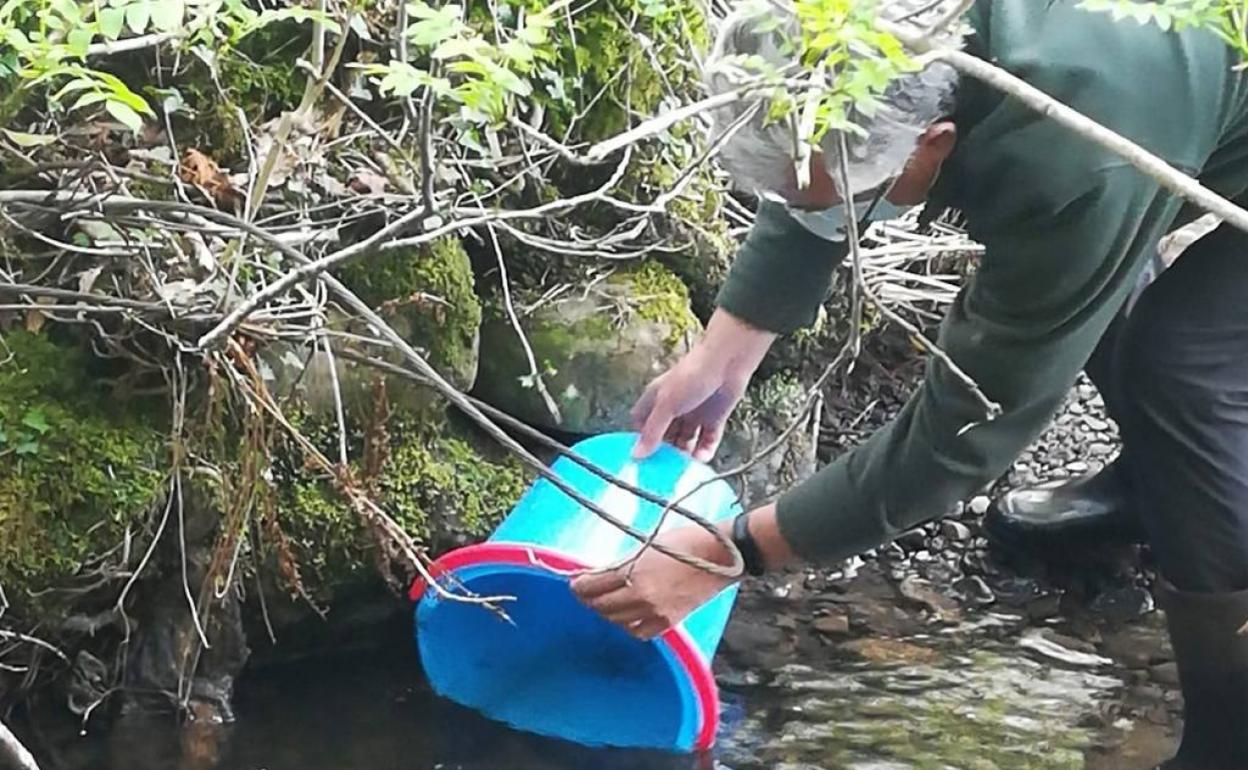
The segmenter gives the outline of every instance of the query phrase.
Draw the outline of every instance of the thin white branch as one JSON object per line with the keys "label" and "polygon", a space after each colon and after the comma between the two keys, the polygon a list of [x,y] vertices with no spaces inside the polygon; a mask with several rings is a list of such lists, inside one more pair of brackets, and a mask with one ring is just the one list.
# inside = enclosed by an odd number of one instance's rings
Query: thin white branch
{"label": "thin white branch", "polygon": [[176,39],[181,35],[177,33],[162,32],[132,37],[114,41],[107,41],[93,44],[88,47],[87,56],[96,56],[118,54],[151,48]]}

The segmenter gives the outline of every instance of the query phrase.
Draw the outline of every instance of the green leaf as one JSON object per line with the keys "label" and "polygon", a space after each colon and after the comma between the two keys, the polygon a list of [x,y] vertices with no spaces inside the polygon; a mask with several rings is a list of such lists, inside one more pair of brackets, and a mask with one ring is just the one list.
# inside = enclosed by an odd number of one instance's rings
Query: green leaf
{"label": "green leaf", "polygon": [[136,133],[142,128],[143,120],[139,113],[126,103],[113,99],[107,99],[105,106],[106,110],[115,118],[126,126],[132,131]]}
{"label": "green leaf", "polygon": [[153,5],[152,0],[137,0],[125,8],[125,14],[126,24],[135,35],[141,35],[147,30],[151,17]]}
{"label": "green leaf", "polygon": [[99,78],[102,84],[110,93],[110,98],[124,103],[137,112],[151,116],[155,114],[151,108],[143,98],[131,90],[122,80],[108,72],[92,71],[93,75]]}
{"label": "green leaf", "polygon": [[185,13],[185,8],[183,0],[157,0],[151,10],[151,25],[160,32],[174,32],[181,27]]}
{"label": "green leaf", "polygon": [[46,422],[46,417],[42,411],[37,409],[31,409],[26,412],[21,421],[22,425],[31,429],[42,435],[47,433],[52,427]]}
{"label": "green leaf", "polygon": [[52,0],[49,4],[53,10],[67,21],[71,26],[75,26],[81,22],[81,12],[77,3],[72,0]]}
{"label": "green leaf", "polygon": [[59,101],[68,94],[82,90],[96,88],[97,84],[95,80],[85,77],[80,77],[70,81],[65,85],[50,98],[54,101]]}
{"label": "green leaf", "polygon": [[77,57],[85,59],[87,55],[89,47],[94,37],[94,33],[92,29],[87,27],[80,27],[71,30],[67,35],[66,42],[72,54]]}
{"label": "green leaf", "polygon": [[101,10],[98,16],[99,31],[106,40],[118,40],[124,28],[125,18],[125,11],[121,8],[110,7]]}
{"label": "green leaf", "polygon": [[461,19],[462,7],[455,5],[448,5],[435,10],[421,3],[422,8],[419,13],[415,10],[417,6],[409,6],[409,11],[414,17],[422,19],[411,25],[407,32],[409,39],[416,45],[431,47],[464,33],[466,29]]}
{"label": "green leaf", "polygon": [[6,129],[0,129],[8,139],[20,147],[25,148],[29,148],[49,145],[57,141],[58,137],[52,134],[38,134],[19,132]]}
{"label": "green leaf", "polygon": [[17,444],[14,451],[18,456],[28,456],[38,453],[39,447],[38,440],[28,439]]}
{"label": "green leaf", "polygon": [[70,109],[71,112],[105,101],[108,97],[106,93],[98,91],[82,94]]}
{"label": "green leaf", "polygon": [[484,48],[488,48],[488,44],[478,39],[453,38],[445,40],[436,46],[430,55],[433,58],[441,60],[463,57],[470,57],[481,54]]}

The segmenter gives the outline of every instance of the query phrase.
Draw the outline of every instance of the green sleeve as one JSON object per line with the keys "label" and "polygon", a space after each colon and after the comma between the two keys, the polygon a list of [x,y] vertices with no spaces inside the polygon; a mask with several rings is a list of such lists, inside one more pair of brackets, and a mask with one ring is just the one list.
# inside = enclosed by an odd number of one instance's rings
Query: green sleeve
{"label": "green sleeve", "polygon": [[823,301],[827,298],[833,269],[843,259],[846,249],[845,244],[826,241],[809,232],[786,213],[782,205],[764,201],[759,208],[755,223],[736,257],[716,300],[717,306],[755,327],[780,334],[788,333],[813,323]]}
{"label": "green sleeve", "polygon": [[1004,410],[990,423],[979,401],[946,367],[932,359],[923,382],[897,418],[865,442],[780,498],[777,508],[781,532],[797,553],[809,559],[838,559],[873,548],[929,518],[944,515],[952,504],[978,491],[1001,474],[1047,424],[1132,287],[1136,274],[1179,207],[1150,181],[1131,168],[1115,164],[1070,175],[1077,181],[1036,193],[1025,172],[1011,180],[1014,195],[994,197],[988,230],[973,234],[987,247],[981,266],[958,297],[943,325],[937,342]]}

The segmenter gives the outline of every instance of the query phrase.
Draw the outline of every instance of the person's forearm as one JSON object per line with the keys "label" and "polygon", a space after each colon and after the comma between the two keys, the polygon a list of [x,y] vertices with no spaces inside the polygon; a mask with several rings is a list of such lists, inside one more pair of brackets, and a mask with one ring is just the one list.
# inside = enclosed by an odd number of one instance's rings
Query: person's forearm
{"label": "person's forearm", "polygon": [[745,374],[747,378],[756,370],[776,338],[776,334],[753,326],[720,307],[715,310],[707,326],[699,345],[711,359],[717,361],[727,369],[731,369]]}

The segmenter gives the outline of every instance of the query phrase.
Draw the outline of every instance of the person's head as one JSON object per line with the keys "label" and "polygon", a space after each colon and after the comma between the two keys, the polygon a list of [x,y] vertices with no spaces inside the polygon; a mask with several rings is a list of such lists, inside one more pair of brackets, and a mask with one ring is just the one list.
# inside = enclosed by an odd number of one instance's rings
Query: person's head
{"label": "person's head", "polygon": [[[855,201],[872,199],[878,191],[887,190],[887,201],[904,207],[922,202],[956,140],[954,125],[949,121],[957,79],[954,69],[937,61],[917,72],[894,79],[880,99],[881,107],[870,116],[855,111],[850,117],[866,134],[845,133],[850,194]],[[820,211],[839,206],[843,192],[838,189],[840,133],[829,131],[811,154],[809,184],[799,185],[795,166],[799,146],[794,121],[769,119],[767,105],[771,97],[766,91],[759,91],[711,112],[717,137],[751,113],[721,148],[718,156],[737,186],[767,197],[780,199],[794,211]],[[793,43],[799,39],[798,20],[785,0],[764,0],[737,9],[724,20],[706,66],[706,82],[712,94],[725,93],[740,86],[748,75],[741,67],[741,56],[757,56],[775,68],[800,76]],[[881,11],[884,18],[901,18],[914,5],[931,7],[930,1],[894,0]]]}

